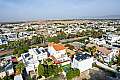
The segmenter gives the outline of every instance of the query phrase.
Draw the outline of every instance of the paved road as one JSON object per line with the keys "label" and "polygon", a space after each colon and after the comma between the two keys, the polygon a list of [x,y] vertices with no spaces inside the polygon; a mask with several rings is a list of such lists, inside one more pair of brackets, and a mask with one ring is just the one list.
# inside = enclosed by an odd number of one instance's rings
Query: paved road
{"label": "paved road", "polygon": [[6,50],[4,51],[0,51],[0,56],[7,54],[9,54],[13,53],[13,50]]}
{"label": "paved road", "polygon": [[60,40],[61,43],[73,41],[85,38],[87,38],[87,36],[82,37],[74,38],[73,38]]}

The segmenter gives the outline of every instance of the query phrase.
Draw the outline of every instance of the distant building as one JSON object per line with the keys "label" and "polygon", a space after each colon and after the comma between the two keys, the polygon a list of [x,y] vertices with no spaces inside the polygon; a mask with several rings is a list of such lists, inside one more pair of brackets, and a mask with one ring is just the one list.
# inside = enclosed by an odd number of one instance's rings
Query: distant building
{"label": "distant building", "polygon": [[17,34],[15,33],[7,33],[3,34],[7,39],[9,41],[13,41],[18,39]]}
{"label": "distant building", "polygon": [[115,35],[110,33],[107,33],[107,35],[104,35],[105,38],[107,42],[112,43],[118,41],[120,38],[120,36],[119,35]]}
{"label": "distant building", "polygon": [[105,57],[104,56],[104,61],[108,63],[109,62],[117,56],[119,55],[119,49],[112,49],[110,53]]}
{"label": "distant building", "polygon": [[0,38],[0,45],[8,44],[7,40],[3,38]]}
{"label": "distant building", "polygon": [[94,38],[90,38],[91,41],[89,41],[98,45],[105,45],[106,44],[106,40],[102,38],[101,39],[97,38],[93,39]]}

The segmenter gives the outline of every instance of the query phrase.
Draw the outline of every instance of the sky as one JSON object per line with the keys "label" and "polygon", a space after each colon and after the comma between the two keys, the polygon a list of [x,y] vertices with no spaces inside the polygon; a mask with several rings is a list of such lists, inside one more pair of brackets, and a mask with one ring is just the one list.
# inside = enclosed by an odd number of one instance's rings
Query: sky
{"label": "sky", "polygon": [[5,21],[16,21],[29,20],[46,19],[60,19],[75,18],[86,17],[93,16],[98,16],[115,15],[120,15],[120,0],[0,0],[0,22]]}

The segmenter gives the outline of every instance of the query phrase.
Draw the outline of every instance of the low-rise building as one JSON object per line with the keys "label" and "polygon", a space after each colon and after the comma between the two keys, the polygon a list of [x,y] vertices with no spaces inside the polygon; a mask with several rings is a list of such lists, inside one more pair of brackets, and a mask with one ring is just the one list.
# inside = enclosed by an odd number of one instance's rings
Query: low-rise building
{"label": "low-rise building", "polygon": [[34,60],[32,56],[33,55],[31,55],[28,53],[25,53],[21,54],[21,55],[18,59],[18,61],[22,61],[26,66],[25,66],[27,74],[29,74],[30,71],[34,71],[35,73],[35,70],[38,66],[39,65],[39,61],[38,60]]}
{"label": "low-rise building", "polygon": [[87,70],[92,68],[93,58],[94,57],[92,57],[86,52],[80,52],[75,55],[74,56],[73,61],[72,59],[71,66],[72,68],[76,68],[80,70],[80,72],[83,72]]}
{"label": "low-rise building", "polygon": [[104,35],[105,38],[107,42],[112,43],[118,41],[120,38],[120,36],[118,35],[113,34],[109,33],[106,35]]}
{"label": "low-rise building", "polygon": [[46,48],[41,47],[39,48],[37,48],[29,49],[29,54],[32,55],[33,59],[36,60],[41,60],[49,58],[48,57],[48,55],[45,49]]}
{"label": "low-rise building", "polygon": [[4,78],[6,76],[6,72],[4,71],[2,72],[0,72],[0,78]]}
{"label": "low-rise building", "polygon": [[15,76],[14,75],[14,80],[23,80],[22,75],[20,74]]}
{"label": "low-rise building", "polygon": [[61,44],[49,43],[48,48],[48,52],[50,56],[53,60],[55,64],[61,64],[66,65],[63,63],[69,64],[71,59],[67,56],[66,52],[66,48]]}
{"label": "low-rise building", "polygon": [[8,44],[7,40],[3,38],[0,38],[0,45]]}
{"label": "low-rise building", "polygon": [[28,75],[30,73],[30,71],[34,71],[34,73],[37,68],[40,62],[43,61],[43,60],[48,58],[48,56],[45,48],[41,47],[42,48],[37,48],[29,49],[29,52],[21,54],[21,57],[18,58],[18,61],[21,61],[27,66],[25,67]]}

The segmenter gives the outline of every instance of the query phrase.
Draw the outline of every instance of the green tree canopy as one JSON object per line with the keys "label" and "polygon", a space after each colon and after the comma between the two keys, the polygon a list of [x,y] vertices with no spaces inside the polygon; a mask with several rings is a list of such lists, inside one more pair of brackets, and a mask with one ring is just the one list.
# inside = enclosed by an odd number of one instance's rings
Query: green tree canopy
{"label": "green tree canopy", "polygon": [[25,67],[24,63],[23,62],[19,62],[16,66],[15,68],[20,70],[21,74],[22,72]]}
{"label": "green tree canopy", "polygon": [[80,75],[80,73],[79,69],[74,69],[72,68],[68,70],[67,75],[66,73],[67,80],[71,80],[76,77]]}
{"label": "green tree canopy", "polygon": [[39,64],[38,67],[38,75],[40,76],[44,75],[44,66],[41,64]]}
{"label": "green tree canopy", "polygon": [[49,37],[48,40],[48,42],[52,42],[59,43],[60,42],[58,38],[56,37]]}
{"label": "green tree canopy", "polygon": [[33,28],[29,28],[25,31],[35,31],[35,29]]}

